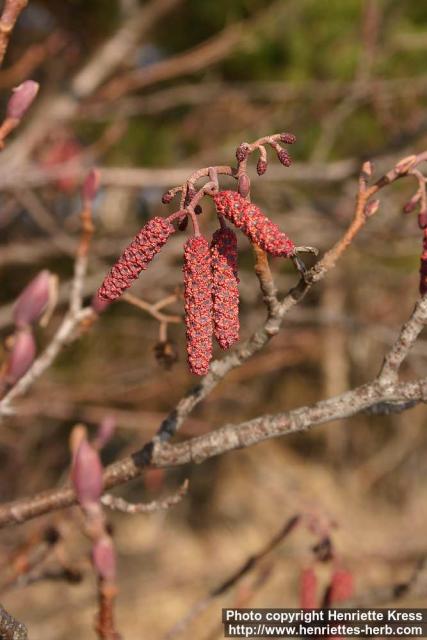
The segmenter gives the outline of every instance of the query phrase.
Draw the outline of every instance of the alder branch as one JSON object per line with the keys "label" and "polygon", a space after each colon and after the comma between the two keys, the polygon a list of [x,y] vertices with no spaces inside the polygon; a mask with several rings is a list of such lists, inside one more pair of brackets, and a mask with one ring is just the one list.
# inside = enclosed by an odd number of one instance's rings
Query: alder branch
{"label": "alder branch", "polygon": [[[368,409],[395,406],[411,406],[427,400],[427,378],[406,382],[399,382],[396,373],[427,321],[427,295],[420,299],[409,320],[404,326],[388,355],[378,376],[370,382],[338,396],[307,406],[270,416],[262,416],[237,425],[227,425],[213,432],[171,446],[166,442],[179,428],[192,411],[231,370],[241,365],[264,346],[279,330],[285,316],[306,294],[315,282],[319,282],[336,263],[368,220],[378,210],[378,202],[371,199],[381,189],[404,176],[427,158],[425,153],[402,159],[396,166],[372,185],[368,186],[371,175],[371,164],[364,163],[360,176],[354,216],[348,229],[336,243],[277,305],[268,305],[268,314],[264,325],[225,359],[213,361],[209,372],[196,387],[183,398],[162,424],[154,439],[133,455],[107,467],[104,476],[104,489],[108,490],[139,476],[146,467],[174,467],[195,462],[199,463],[228,451],[251,446],[267,439],[306,430],[320,424],[352,416]],[[73,489],[66,487],[4,505],[0,510],[0,527],[25,521],[51,511],[76,504]],[[394,372],[390,377],[387,373],[390,369]]]}

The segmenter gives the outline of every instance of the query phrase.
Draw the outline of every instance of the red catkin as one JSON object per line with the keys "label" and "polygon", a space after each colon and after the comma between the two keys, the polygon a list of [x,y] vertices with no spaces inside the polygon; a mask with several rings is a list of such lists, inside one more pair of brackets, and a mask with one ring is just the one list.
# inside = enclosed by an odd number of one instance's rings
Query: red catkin
{"label": "red catkin", "polygon": [[217,212],[225,217],[244,232],[250,239],[254,243],[271,255],[288,257],[294,253],[295,246],[285,233],[281,231],[277,225],[264,215],[260,208],[253,204],[248,202],[235,191],[222,191],[214,196]]}
{"label": "red catkin", "polygon": [[304,609],[316,608],[317,604],[317,578],[313,568],[309,567],[302,570],[300,577],[299,602],[299,606]]}
{"label": "red catkin", "polygon": [[343,569],[336,569],[333,573],[327,592],[325,599],[325,605],[329,607],[335,605],[348,599],[352,596],[353,590],[353,577],[350,571]]}
{"label": "red catkin", "polygon": [[226,227],[217,230],[213,235],[211,245],[212,267],[212,285],[213,307],[214,335],[221,349],[227,349],[239,339],[239,296],[237,270],[237,239],[235,233],[230,229]]}
{"label": "red catkin", "polygon": [[210,249],[208,241],[202,236],[194,236],[188,239],[184,247],[184,263],[183,267],[184,279],[185,320],[186,328],[188,364],[193,374],[202,375],[208,373],[209,363],[212,357],[213,306],[212,293],[212,270]]}
{"label": "red catkin", "polygon": [[421,255],[420,268],[420,279],[419,290],[421,295],[425,295],[427,292],[427,229],[424,229],[423,236],[423,250]]}
{"label": "red catkin", "polygon": [[105,278],[98,292],[98,296],[102,299],[112,301],[120,297],[123,293],[139,275],[141,271],[146,269],[155,256],[175,230],[171,223],[166,219],[159,217],[155,217],[148,222],[124,251]]}

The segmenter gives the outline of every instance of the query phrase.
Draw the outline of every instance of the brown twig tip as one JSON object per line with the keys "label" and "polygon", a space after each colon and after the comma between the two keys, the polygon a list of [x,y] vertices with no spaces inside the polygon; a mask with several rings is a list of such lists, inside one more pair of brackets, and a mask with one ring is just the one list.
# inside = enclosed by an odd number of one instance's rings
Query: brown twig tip
{"label": "brown twig tip", "polygon": [[15,120],[21,120],[30,107],[38,93],[40,87],[39,83],[32,80],[27,80],[14,89],[7,105],[6,116]]}
{"label": "brown twig tip", "polygon": [[131,243],[130,243],[104,280],[98,292],[99,297],[104,300],[112,301],[120,297],[123,293],[139,275],[141,271],[145,270],[169,238],[176,230],[169,221],[160,217],[155,217],[150,220],[140,231]]}
{"label": "brown twig tip", "polygon": [[281,231],[277,225],[264,215],[260,208],[253,204],[248,202],[239,194],[233,191],[221,191],[213,197],[218,214],[225,217],[246,234],[252,242],[268,253],[275,256],[290,257],[295,253],[295,246],[285,233]]}
{"label": "brown twig tip", "polygon": [[212,288],[212,270],[210,249],[208,241],[200,235],[188,239],[184,248],[184,263],[183,267],[184,279],[185,320],[186,328],[188,362],[191,372],[197,375],[207,374],[212,354],[213,311]]}
{"label": "brown twig tip", "polygon": [[214,234],[211,244],[213,284],[212,285],[213,305],[214,335],[221,349],[227,349],[239,340],[239,296],[237,270],[237,239],[235,233],[230,229],[226,227],[218,229]]}

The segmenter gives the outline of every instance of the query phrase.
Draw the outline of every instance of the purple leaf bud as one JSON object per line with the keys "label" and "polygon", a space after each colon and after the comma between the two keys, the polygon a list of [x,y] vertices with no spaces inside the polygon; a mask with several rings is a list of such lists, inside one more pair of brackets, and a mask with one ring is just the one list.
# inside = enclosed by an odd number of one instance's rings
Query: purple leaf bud
{"label": "purple leaf bud", "polygon": [[285,132],[280,134],[280,140],[285,143],[288,144],[294,144],[296,141],[296,137],[295,135],[290,133]]}
{"label": "purple leaf bud", "polygon": [[98,449],[101,449],[110,441],[114,434],[116,427],[116,419],[114,415],[111,414],[104,417],[99,426],[95,441],[94,443]]}
{"label": "purple leaf bud", "polygon": [[259,176],[263,175],[266,171],[268,166],[267,161],[261,158],[260,158],[257,163],[257,172]]}
{"label": "purple leaf bud", "polygon": [[250,180],[248,175],[246,174],[241,174],[238,180],[238,191],[241,196],[245,198],[249,194],[250,190]]}
{"label": "purple leaf bud", "polygon": [[405,204],[402,209],[403,213],[406,214],[412,213],[416,208],[420,199],[421,198],[417,195],[416,195],[407,202]]}
{"label": "purple leaf bud", "polygon": [[78,501],[83,508],[87,507],[94,503],[98,503],[103,490],[102,467],[99,455],[93,446],[88,442],[86,438],[83,438],[75,452],[71,473],[71,479]]}
{"label": "purple leaf bud", "polygon": [[50,283],[51,275],[48,270],[43,270],[24,288],[17,300],[14,307],[13,316],[14,322],[17,327],[23,327],[31,324],[37,321],[43,313],[49,303],[50,293]]}
{"label": "purple leaf bud", "polygon": [[161,200],[163,204],[167,204],[171,202],[174,196],[173,195],[170,191],[166,191],[162,196]]}
{"label": "purple leaf bud", "polygon": [[114,581],[116,577],[116,557],[113,542],[109,536],[104,536],[94,542],[92,553],[92,558],[93,564],[99,576],[103,579],[109,581]]}
{"label": "purple leaf bud", "polygon": [[13,119],[20,120],[28,109],[37,95],[39,88],[39,84],[31,80],[25,81],[17,87],[13,89],[13,93],[9,99],[7,107],[7,117]]}
{"label": "purple leaf bud", "polygon": [[426,229],[427,227],[427,211],[421,211],[418,216],[418,224],[421,230],[422,229]]}
{"label": "purple leaf bud", "polygon": [[249,155],[249,145],[246,143],[242,143],[236,150],[236,158],[239,163],[240,163],[247,159]]}
{"label": "purple leaf bud", "polygon": [[103,313],[112,303],[112,301],[102,299],[96,292],[91,301],[91,306],[93,310],[93,311],[99,315]]}
{"label": "purple leaf bud", "polygon": [[82,197],[85,202],[92,202],[95,198],[97,194],[99,188],[100,182],[100,173],[98,169],[91,169],[84,181],[82,188]]}
{"label": "purple leaf bud", "polygon": [[28,370],[34,361],[36,353],[36,347],[34,338],[30,329],[26,328],[25,329],[21,329],[15,334],[11,351],[7,362],[5,379],[6,383],[10,386],[14,385]]}

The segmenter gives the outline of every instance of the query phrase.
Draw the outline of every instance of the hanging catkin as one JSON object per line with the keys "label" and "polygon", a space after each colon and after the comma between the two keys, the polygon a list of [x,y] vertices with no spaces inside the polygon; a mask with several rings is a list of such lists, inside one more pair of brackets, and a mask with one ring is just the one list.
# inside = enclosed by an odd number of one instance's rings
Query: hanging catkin
{"label": "hanging catkin", "polygon": [[213,310],[212,289],[212,271],[210,247],[208,241],[202,235],[190,237],[184,245],[184,263],[183,267],[184,279],[184,296],[188,362],[190,369],[194,374],[203,375],[207,373],[212,355]]}
{"label": "hanging catkin", "polygon": [[141,271],[146,269],[155,256],[175,230],[171,223],[166,219],[159,217],[155,217],[150,220],[139,232],[132,242],[127,246],[123,253],[113,266],[108,274],[105,278],[98,292],[98,296],[102,299],[112,301],[120,297],[123,293],[139,275]]}
{"label": "hanging catkin", "polygon": [[235,233],[226,226],[217,230],[213,235],[211,246],[213,280],[212,285],[214,332],[215,338],[222,349],[227,349],[239,339],[239,298],[237,268],[237,239]]}
{"label": "hanging catkin", "polygon": [[236,192],[232,191],[223,191],[218,193],[214,197],[215,204],[218,213],[229,220],[246,234],[253,243],[257,244],[260,248],[274,256],[281,256],[288,257],[294,253],[295,246],[285,233],[281,231],[277,225],[264,215],[260,208],[252,203],[248,202]]}

